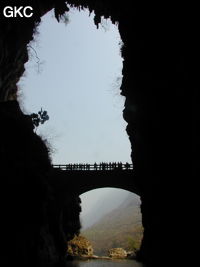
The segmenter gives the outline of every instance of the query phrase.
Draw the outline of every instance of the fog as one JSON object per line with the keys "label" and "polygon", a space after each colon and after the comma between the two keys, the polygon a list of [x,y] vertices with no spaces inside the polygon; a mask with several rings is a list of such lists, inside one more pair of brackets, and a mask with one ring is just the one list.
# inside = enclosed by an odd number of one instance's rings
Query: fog
{"label": "fog", "polygon": [[102,188],[100,189],[96,189],[85,193],[80,196],[82,203],[82,211],[80,216],[82,225],[82,229],[87,229],[85,228],[89,227],[96,222],[104,215],[115,209],[121,205],[127,197],[131,194],[133,198],[135,198],[139,200],[139,196],[128,191],[120,189],[112,188]]}

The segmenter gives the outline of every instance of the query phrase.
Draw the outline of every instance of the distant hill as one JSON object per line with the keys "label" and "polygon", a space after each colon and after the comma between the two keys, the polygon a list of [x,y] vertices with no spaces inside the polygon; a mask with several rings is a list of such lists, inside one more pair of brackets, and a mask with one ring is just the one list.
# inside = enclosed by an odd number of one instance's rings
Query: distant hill
{"label": "distant hill", "polygon": [[[130,192],[123,190],[110,189],[109,191],[105,192],[99,200],[95,203],[94,204],[92,208],[86,212],[84,212],[84,208],[83,207],[83,211],[80,216],[81,222],[82,230],[84,230],[90,227],[100,220],[101,218],[115,209],[122,204],[125,200],[129,196]],[[131,193],[132,197],[138,198],[138,196]]]}
{"label": "distant hill", "polygon": [[138,197],[133,197],[133,194],[129,193],[126,199],[122,203],[119,207],[113,210],[109,213],[105,215],[92,226],[87,229],[82,231],[81,234],[85,236],[92,243],[94,250],[94,254],[99,255],[107,255],[108,249],[112,248],[121,247],[127,250],[131,250],[134,248],[138,249],[141,242],[143,229],[141,224],[140,202]]}

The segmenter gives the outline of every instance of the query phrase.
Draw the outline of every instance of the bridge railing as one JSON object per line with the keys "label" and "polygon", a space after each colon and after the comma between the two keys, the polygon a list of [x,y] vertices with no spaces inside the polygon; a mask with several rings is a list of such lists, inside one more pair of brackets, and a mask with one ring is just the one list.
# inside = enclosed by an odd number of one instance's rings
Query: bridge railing
{"label": "bridge railing", "polygon": [[104,163],[100,164],[56,164],[52,166],[55,168],[57,168],[62,170],[71,171],[105,171],[122,170],[133,170],[133,164],[128,163],[124,164],[120,163]]}

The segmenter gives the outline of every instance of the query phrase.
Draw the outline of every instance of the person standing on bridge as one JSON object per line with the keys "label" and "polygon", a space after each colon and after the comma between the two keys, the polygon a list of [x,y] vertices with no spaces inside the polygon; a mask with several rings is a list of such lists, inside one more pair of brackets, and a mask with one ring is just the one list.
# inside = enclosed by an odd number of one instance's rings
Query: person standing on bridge
{"label": "person standing on bridge", "polygon": [[130,165],[127,161],[125,165],[126,170],[128,170],[130,167]]}
{"label": "person standing on bridge", "polygon": [[104,171],[106,168],[106,163],[102,162],[102,170]]}
{"label": "person standing on bridge", "polygon": [[122,162],[118,162],[118,169],[122,170]]}
{"label": "person standing on bridge", "polygon": [[86,170],[89,170],[90,168],[90,166],[87,162],[86,164]]}
{"label": "person standing on bridge", "polygon": [[95,161],[94,166],[94,170],[97,170],[97,163]]}
{"label": "person standing on bridge", "polygon": [[102,163],[100,163],[99,166],[99,170],[103,169],[102,168]]}
{"label": "person standing on bridge", "polygon": [[112,165],[110,161],[109,163],[109,170],[113,169],[112,168]]}

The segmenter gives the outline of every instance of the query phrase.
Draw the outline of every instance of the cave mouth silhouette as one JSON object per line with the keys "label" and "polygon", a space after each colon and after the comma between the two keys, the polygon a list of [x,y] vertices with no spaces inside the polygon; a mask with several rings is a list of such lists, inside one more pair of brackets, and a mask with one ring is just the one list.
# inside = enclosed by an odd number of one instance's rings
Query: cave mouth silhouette
{"label": "cave mouth silhouette", "polygon": [[143,236],[142,215],[140,209],[141,202],[139,196],[127,190],[111,187],[105,187],[88,191],[80,195],[81,201],[82,211],[80,215],[81,225],[82,226],[80,235],[85,237],[92,245],[94,255],[101,256],[108,256],[108,250],[115,248],[123,248],[130,255],[134,258],[139,250]]}
{"label": "cave mouth silhouette", "polygon": [[[141,256],[145,262],[150,262],[151,266],[162,266],[163,259],[171,264],[171,257],[166,257],[166,252],[170,246],[172,255],[177,255],[177,245],[181,242],[178,237],[172,244],[169,232],[174,229],[170,219],[169,212],[176,214],[178,205],[174,205],[167,197],[178,199],[173,189],[175,181],[182,176],[182,168],[185,156],[183,143],[187,140],[185,133],[185,103],[184,99],[188,94],[187,90],[183,90],[185,83],[189,83],[188,76],[189,69],[186,63],[187,51],[185,46],[187,38],[185,28],[180,22],[185,21],[185,12],[181,12],[178,4],[173,6],[162,4],[158,7],[162,12],[157,11],[156,5],[145,5],[141,2],[136,5],[130,1],[125,5],[99,1],[72,1],[76,6],[82,3],[97,11],[99,15],[97,19],[103,14],[109,15],[119,21],[120,29],[125,45],[123,49],[123,53],[125,60],[124,68],[123,91],[127,98],[124,114],[128,123],[128,132],[134,152],[133,160],[135,165],[136,180],[140,187],[142,202],[142,210],[145,233]],[[34,23],[26,24],[23,31],[20,23],[13,20],[12,24],[2,19],[3,25],[1,33],[2,37],[2,50],[4,54],[2,66],[1,100],[5,101],[15,99],[16,81],[24,70],[24,64],[27,60],[27,56],[25,46],[32,37]],[[37,8],[38,13],[33,22],[37,22],[42,14],[55,6],[56,1],[38,1],[44,4],[43,13]],[[13,209],[17,209],[22,206],[16,204],[13,196]],[[9,159],[13,157],[12,152],[10,157],[3,154],[2,158]],[[62,10],[58,4],[56,12],[60,14]],[[7,227],[8,232],[14,227]],[[169,194],[169,190],[173,190],[173,194]],[[8,137],[1,140],[9,140]],[[18,143],[16,137],[14,143]],[[13,136],[9,139],[13,141]],[[9,242],[8,238],[4,240]]]}
{"label": "cave mouth silhouette", "polygon": [[[22,88],[22,106],[26,112],[35,112],[42,108],[48,111],[50,119],[45,124],[38,128],[37,133],[47,139],[53,148],[52,158],[54,164],[79,163],[110,162],[127,162],[131,163],[131,148],[126,129],[127,124],[123,117],[123,112],[125,99],[120,93],[120,89],[122,78],[122,74],[123,60],[121,56],[121,40],[117,25],[104,21],[103,26],[98,30],[93,21],[94,14],[89,15],[89,11],[80,11],[73,9],[73,17],[67,25],[63,23],[58,23],[55,19],[51,17],[51,12],[47,13],[43,18],[41,25],[38,26],[38,34],[35,35],[35,41],[29,44],[29,53],[30,59],[26,66],[26,75],[21,81],[20,87]],[[66,64],[61,61],[63,58]],[[44,49],[42,53],[40,47]],[[67,49],[72,47],[73,50]],[[73,23],[73,27],[69,28]],[[81,34],[81,38],[77,39]],[[97,145],[101,143],[101,147]],[[112,28],[109,32],[109,27]],[[28,90],[23,89],[27,87]]]}
{"label": "cave mouth silhouette", "polygon": [[[88,104],[82,105],[85,98],[94,97],[96,91],[92,92],[86,97],[86,93],[87,86],[84,79],[85,77],[82,73],[77,71],[77,66],[82,64],[79,60],[77,64],[66,67],[58,64],[59,58],[67,53],[67,49],[62,51],[63,55],[58,55],[58,50],[61,50],[61,45],[63,41],[63,35],[67,32],[70,22],[67,25],[55,22],[55,24],[64,28],[60,36],[60,43],[54,35],[55,42],[46,39],[44,45],[46,52],[48,52],[50,45],[56,45],[52,47],[51,54],[54,58],[47,67],[43,57],[38,53],[39,47],[37,51],[37,38],[35,43],[31,44],[29,51],[32,55],[32,58],[36,65],[33,70],[35,71],[35,76],[33,75],[30,79],[36,79],[28,82],[27,88],[33,84],[34,88],[33,92],[27,91],[27,98],[30,92],[31,101],[34,101],[36,96],[39,101],[35,103],[25,106],[25,111],[29,105],[32,109],[32,111],[38,111],[42,107],[49,112],[50,120],[36,133],[43,135],[45,138],[50,139],[50,145],[52,137],[48,138],[51,135],[53,127],[61,128],[64,131],[63,125],[67,125],[67,137],[60,138],[59,143],[56,148],[58,150],[62,150],[65,143],[65,139],[69,140],[67,149],[59,156],[55,160],[53,157],[53,164],[60,164],[73,163],[71,164],[81,163],[110,162],[127,162],[131,163],[131,148],[127,133],[125,129],[127,124],[123,118],[124,98],[120,104],[122,108],[117,111],[117,115],[114,115],[115,120],[120,120],[123,130],[117,129],[112,125],[112,121],[106,123],[106,127],[104,118],[108,116],[109,111],[106,108],[105,117],[100,118],[96,115],[93,119],[88,116],[83,117],[83,111],[88,109],[88,114],[92,114],[95,109],[99,109],[101,112],[105,107],[105,103],[101,102],[101,97],[97,91],[97,99],[100,101],[96,103],[93,98]],[[113,153],[112,155],[108,154],[106,159],[104,154],[100,155],[103,151],[93,151],[93,155],[86,159],[88,148],[92,142],[96,145],[109,134],[102,132],[98,139],[94,139],[95,133],[92,128],[107,129],[110,124],[114,130],[110,136],[110,140],[105,143],[106,147],[104,151],[112,151],[112,147],[118,147],[118,151]],[[120,95],[120,89],[122,78],[122,73],[123,61],[120,50],[121,44],[120,45],[121,39],[117,39],[117,52],[119,57],[118,68],[119,68],[118,75],[115,74],[114,87],[114,90],[112,85],[108,91],[114,99]],[[71,74],[76,86],[79,79],[81,80],[81,86],[85,86],[83,90],[71,84],[65,84],[65,90],[60,92],[60,88],[61,81],[69,81],[66,77],[67,73]],[[75,144],[70,139],[73,134],[76,133],[83,135],[86,141],[86,146],[77,152],[76,148],[78,137],[74,137]],[[121,130],[126,137],[126,141],[121,142],[117,141],[114,145],[112,142]],[[67,117],[71,119],[70,112],[70,108],[74,116],[73,124],[80,124],[80,129],[75,128],[71,128],[70,123]],[[130,235],[126,239],[126,250],[130,244],[135,246],[135,242]],[[90,129],[93,135],[87,138],[87,133],[83,130],[90,125],[94,125]],[[100,74],[100,68],[98,63],[95,63],[94,71]],[[88,72],[90,83],[94,76],[91,69]],[[51,81],[53,89],[51,94],[50,84],[44,82],[49,81],[50,77],[54,77]],[[98,86],[102,87],[102,83],[95,80],[94,87],[98,85]],[[53,67],[49,76],[45,76],[48,72],[48,67]],[[50,14],[48,12],[43,18],[44,23]],[[139,248],[141,241],[141,237],[140,240],[136,242],[136,247]],[[77,111],[73,109],[74,105],[76,109],[81,105],[82,109]],[[90,50],[88,53],[93,55],[98,53]],[[73,54],[72,59],[76,56],[80,60],[80,54],[78,55]],[[43,33],[41,33],[35,37],[38,38],[42,37]],[[62,114],[66,114],[66,116],[59,120]],[[109,141],[113,145],[108,149]],[[107,252],[97,252],[98,255],[103,254]],[[65,100],[65,104],[60,104],[63,99]],[[116,241],[113,247],[119,246]],[[29,81],[29,73],[25,78]],[[76,93],[72,96],[70,95],[72,91]],[[127,150],[124,153],[123,149],[125,146]],[[106,62],[111,61],[108,56]],[[31,68],[29,64],[26,69],[27,70]],[[47,103],[43,103],[45,99],[48,99]],[[64,106],[69,108],[66,112]],[[50,21],[45,23],[47,27]],[[93,28],[96,27],[92,21]],[[111,186],[117,184],[112,182]],[[53,28],[50,35],[53,35]],[[56,120],[59,124],[54,124]],[[94,176],[94,180],[99,178]],[[140,226],[142,230],[142,225],[140,221]],[[74,46],[78,45],[75,41]],[[126,187],[130,188],[128,183]],[[38,27],[38,31],[40,31],[40,27]],[[113,103],[109,103],[110,107]],[[85,50],[80,53],[85,53]],[[55,110],[57,114],[55,117]],[[88,120],[84,121],[86,117]],[[115,178],[113,179],[119,179],[119,177]],[[51,126],[48,125],[52,122]],[[77,99],[80,99],[79,103]],[[116,102],[114,104],[119,105]]]}

